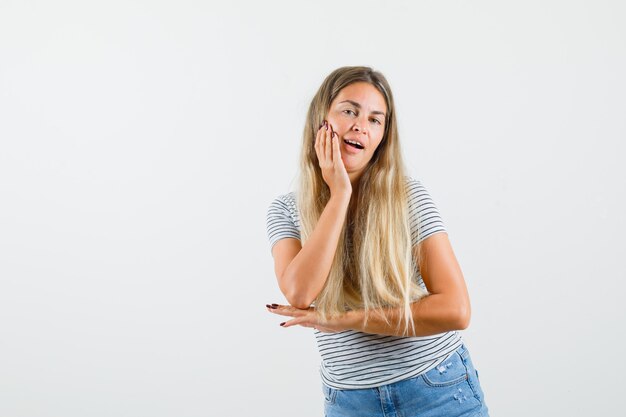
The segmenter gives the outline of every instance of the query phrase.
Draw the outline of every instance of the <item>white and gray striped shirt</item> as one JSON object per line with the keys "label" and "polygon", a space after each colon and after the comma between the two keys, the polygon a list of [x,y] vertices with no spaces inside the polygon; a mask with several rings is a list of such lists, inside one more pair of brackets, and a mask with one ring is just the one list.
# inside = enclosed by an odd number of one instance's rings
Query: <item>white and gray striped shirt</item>
{"label": "white and gray striped shirt", "polygon": [[[320,372],[323,383],[330,387],[338,389],[354,389],[371,388],[414,377],[435,367],[448,358],[463,343],[460,331],[450,331],[434,335],[419,337],[403,337],[372,334],[351,330],[334,333],[325,333],[318,330],[314,330],[321,359]],[[421,182],[406,176],[409,201],[409,212],[413,246],[437,232],[447,232],[437,208],[429,194]],[[267,214],[267,231],[271,249],[278,240],[285,238],[293,238],[300,239],[300,225],[295,192],[278,196],[270,205]],[[416,271],[419,285],[426,289],[418,268],[414,261],[413,266]],[[417,236],[419,223],[421,235]]]}

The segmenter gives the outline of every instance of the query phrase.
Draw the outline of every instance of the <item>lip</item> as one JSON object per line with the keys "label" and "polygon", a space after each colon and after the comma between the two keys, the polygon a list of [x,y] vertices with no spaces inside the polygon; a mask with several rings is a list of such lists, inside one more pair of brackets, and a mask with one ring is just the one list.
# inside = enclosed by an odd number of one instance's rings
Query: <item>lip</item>
{"label": "lip", "polygon": [[344,152],[348,154],[357,154],[364,151],[366,149],[358,149],[344,142],[344,139],[342,139],[341,144],[342,148],[342,152]]}
{"label": "lip", "polygon": [[366,147],[364,141],[358,138],[344,137],[343,136],[342,140],[349,140],[354,141],[360,143],[363,147],[364,149],[361,150],[365,150]]}

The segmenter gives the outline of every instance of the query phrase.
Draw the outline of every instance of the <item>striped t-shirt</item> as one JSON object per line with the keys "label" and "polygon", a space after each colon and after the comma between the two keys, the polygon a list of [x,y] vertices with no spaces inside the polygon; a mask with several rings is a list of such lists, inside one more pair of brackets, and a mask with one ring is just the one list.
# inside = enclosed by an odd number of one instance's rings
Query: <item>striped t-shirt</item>
{"label": "striped t-shirt", "polygon": [[[323,383],[330,387],[338,389],[353,389],[372,388],[414,377],[435,367],[448,358],[462,343],[460,331],[449,331],[434,335],[418,337],[405,337],[373,334],[350,330],[333,333],[326,333],[315,329],[314,333],[321,358],[320,373]],[[409,211],[413,246],[435,233],[446,232],[442,219],[432,199],[420,181],[406,176],[408,189]],[[279,239],[292,238],[300,239],[300,225],[295,192],[278,196],[270,205],[267,214],[267,231],[270,243],[270,250]],[[419,286],[426,289],[417,264],[413,262]],[[421,235],[417,236],[419,223]]]}

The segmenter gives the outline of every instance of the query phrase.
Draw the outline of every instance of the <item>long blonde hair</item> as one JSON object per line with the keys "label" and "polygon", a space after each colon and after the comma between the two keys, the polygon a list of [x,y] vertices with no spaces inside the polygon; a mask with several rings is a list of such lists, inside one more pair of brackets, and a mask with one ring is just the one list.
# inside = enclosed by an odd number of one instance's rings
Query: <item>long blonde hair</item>
{"label": "long blonde hair", "polygon": [[[330,189],[323,179],[314,146],[317,130],[327,116],[331,103],[343,88],[355,82],[366,82],[374,86],[384,97],[387,107],[384,135],[358,182],[358,190],[353,190],[353,197],[341,232],[338,246],[325,285],[315,301],[316,309],[324,320],[328,320],[349,310],[364,309],[366,323],[372,309],[402,306],[396,329],[404,322],[403,335],[409,335],[409,327],[415,330],[410,305],[414,301],[426,295],[427,291],[418,285],[413,262],[419,262],[419,252],[415,252],[417,259],[413,258],[407,191],[407,178],[399,142],[393,97],[388,83],[382,74],[368,67],[354,66],[338,68],[328,75],[311,101],[303,134],[297,197],[301,228],[301,243],[305,245],[330,197]],[[381,316],[389,325],[389,319],[384,312]]]}

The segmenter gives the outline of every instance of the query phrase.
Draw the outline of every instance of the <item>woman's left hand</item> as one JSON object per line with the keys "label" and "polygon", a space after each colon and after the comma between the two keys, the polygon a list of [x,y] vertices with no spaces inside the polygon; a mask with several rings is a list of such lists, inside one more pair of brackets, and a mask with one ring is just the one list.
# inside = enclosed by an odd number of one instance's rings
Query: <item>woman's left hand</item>
{"label": "woman's left hand", "polygon": [[314,307],[310,307],[307,309],[302,309],[296,308],[290,305],[267,304],[266,307],[269,312],[280,315],[294,317],[294,319],[281,323],[281,327],[288,327],[296,325],[313,328],[322,332],[331,333],[347,330],[340,322],[339,320],[335,320],[322,323],[322,321]]}

